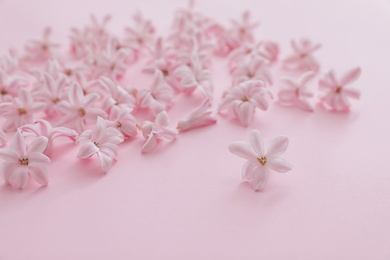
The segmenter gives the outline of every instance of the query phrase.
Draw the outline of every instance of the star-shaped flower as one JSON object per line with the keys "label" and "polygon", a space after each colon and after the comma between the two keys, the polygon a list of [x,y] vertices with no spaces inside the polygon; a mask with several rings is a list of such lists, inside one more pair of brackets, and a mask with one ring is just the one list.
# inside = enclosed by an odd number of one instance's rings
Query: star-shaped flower
{"label": "star-shaped flower", "polygon": [[58,127],[53,127],[48,121],[41,119],[37,119],[34,124],[28,124],[24,125],[19,128],[24,135],[31,134],[37,137],[42,136],[46,137],[48,140],[47,146],[43,152],[45,155],[50,156],[52,152],[54,139],[62,136],[70,138],[72,141],[76,141],[77,136],[78,136],[77,132],[71,129],[62,126]]}
{"label": "star-shaped flower", "polygon": [[272,76],[269,70],[268,65],[268,61],[258,56],[252,56],[249,60],[233,69],[232,75],[233,77],[233,84],[236,85],[242,82],[249,80],[261,80],[270,85],[272,85]]}
{"label": "star-shaped flower", "polygon": [[253,32],[255,28],[259,26],[259,22],[251,22],[250,15],[250,11],[246,11],[242,14],[241,21],[233,20],[231,21],[233,25],[233,27],[230,32],[237,40],[243,43],[244,42],[252,42],[254,41],[254,37]]}
{"label": "star-shaped flower", "polygon": [[127,92],[127,91],[117,84],[112,80],[106,77],[101,77],[99,78],[99,82],[108,92],[110,94],[105,96],[102,103],[102,107],[105,111],[109,111],[113,106],[126,107],[131,109],[134,107],[135,101],[134,97]]}
{"label": "star-shaped flower", "polygon": [[298,42],[294,41],[290,42],[294,53],[292,54],[283,61],[283,67],[289,70],[302,71],[318,71],[320,67],[319,63],[314,56],[314,54],[321,46],[321,44],[313,44],[310,40],[306,39],[302,39],[302,40]]}
{"label": "star-shaped flower", "polygon": [[26,52],[26,56],[25,58],[30,61],[42,62],[47,60],[51,58],[52,56],[53,49],[59,47],[59,45],[54,43],[50,41],[51,29],[50,27],[46,27],[43,33],[43,39],[41,40],[31,40],[25,47]]}
{"label": "star-shaped flower", "polygon": [[220,111],[231,108],[238,119],[243,126],[248,126],[252,122],[253,118],[256,108],[260,108],[262,110],[267,110],[269,105],[267,100],[272,97],[272,95],[264,84],[264,82],[260,80],[249,80],[251,81],[246,81],[232,88],[227,92],[220,105],[218,110]]}
{"label": "star-shaped flower", "polygon": [[302,75],[298,81],[296,82],[291,79],[283,79],[282,82],[283,84],[278,94],[279,102],[283,105],[287,106],[291,106],[295,105],[301,109],[312,112],[313,108],[311,104],[307,101],[307,98],[313,97],[313,93],[308,90],[306,86],[308,82],[310,82],[316,75],[313,71],[308,71]]}
{"label": "star-shaped flower", "polygon": [[254,190],[258,191],[264,188],[268,181],[270,169],[282,173],[292,170],[292,166],[284,159],[280,157],[286,150],[289,142],[287,137],[280,136],[273,139],[267,148],[264,145],[262,136],[258,130],[252,130],[249,143],[241,141],[235,142],[229,145],[230,152],[238,156],[247,160],[242,169],[242,176],[244,180],[250,182]]}
{"label": "star-shaped flower", "polygon": [[21,133],[17,131],[13,138],[9,149],[0,149],[0,156],[4,161],[1,165],[0,172],[6,183],[18,188],[25,188],[28,183],[28,179],[29,175],[35,179],[35,181],[42,185],[48,185],[48,174],[47,169],[44,165],[50,162],[50,158],[43,154],[47,144],[48,140],[46,137],[38,137],[32,141],[28,147]]}
{"label": "star-shaped flower", "polygon": [[149,152],[156,148],[159,142],[165,139],[170,141],[174,139],[178,133],[176,130],[170,129],[166,127],[170,124],[169,123],[168,115],[165,111],[161,111],[156,117],[155,122],[146,121],[142,123],[141,128],[143,135],[147,140],[142,148],[142,152],[145,153]]}
{"label": "star-shaped flower", "polygon": [[112,127],[107,127],[106,123],[104,119],[98,116],[95,130],[86,130],[77,138],[77,142],[81,142],[82,145],[78,153],[77,157],[82,158],[88,158],[96,154],[99,158],[102,170],[106,173],[111,167],[112,161],[117,159],[118,144],[124,141],[121,133],[116,129]]}
{"label": "star-shaped flower", "polygon": [[60,125],[70,121],[74,121],[75,129],[78,133],[83,133],[86,123],[95,123],[98,116],[105,117],[107,116],[105,112],[101,109],[92,106],[99,100],[99,96],[95,93],[88,94],[84,96],[83,91],[81,87],[78,83],[75,83],[70,86],[68,94],[68,101],[62,101],[59,105],[59,110],[65,115],[60,121]]}
{"label": "star-shaped flower", "polygon": [[5,117],[5,121],[3,125],[3,130],[7,132],[12,131],[21,126],[29,123],[33,123],[33,117],[34,113],[41,111],[45,107],[45,103],[39,102],[34,102],[30,93],[24,88],[19,90],[19,97],[14,98],[9,102],[7,102],[0,104],[0,114]]}
{"label": "star-shaped flower", "polygon": [[108,120],[106,120],[107,124],[107,126],[113,127],[119,130],[123,136],[124,138],[128,138],[135,137],[137,134],[137,126],[136,121],[134,117],[131,113],[131,109],[127,107],[116,107],[116,106],[111,109]]}
{"label": "star-shaped flower", "polygon": [[331,71],[325,75],[325,76],[319,83],[320,89],[328,92],[321,99],[326,108],[332,109],[338,111],[345,111],[349,110],[350,103],[348,98],[359,99],[360,97],[360,91],[356,89],[346,86],[357,80],[361,73],[361,69],[358,67],[348,71],[339,81],[336,77],[334,71]]}

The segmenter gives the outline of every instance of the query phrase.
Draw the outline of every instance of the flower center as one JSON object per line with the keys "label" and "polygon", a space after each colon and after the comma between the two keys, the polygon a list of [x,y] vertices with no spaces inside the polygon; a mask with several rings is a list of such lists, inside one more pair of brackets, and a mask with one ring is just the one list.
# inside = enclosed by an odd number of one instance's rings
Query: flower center
{"label": "flower center", "polygon": [[267,160],[267,158],[263,156],[256,159],[258,160],[260,164],[264,166],[266,164]]}
{"label": "flower center", "polygon": [[99,144],[96,142],[94,142],[94,145],[97,147],[99,147]]}
{"label": "flower center", "polygon": [[336,86],[335,92],[339,94],[341,92],[342,88],[341,86]]}
{"label": "flower center", "polygon": [[71,76],[72,74],[72,70],[70,69],[65,69],[65,73],[67,76]]}
{"label": "flower center", "polygon": [[20,116],[28,114],[27,113],[27,112],[25,108],[18,108],[18,112]]}
{"label": "flower center", "polygon": [[79,111],[79,113],[83,118],[86,114],[86,112],[84,108],[80,108]]}
{"label": "flower center", "polygon": [[250,72],[247,74],[248,78],[252,79],[255,75],[253,74],[255,73]]}
{"label": "flower center", "polygon": [[110,68],[111,71],[114,71],[116,67],[116,63],[113,63]]}
{"label": "flower center", "polygon": [[0,93],[2,95],[7,95],[8,93],[9,92],[5,89],[2,89]]}
{"label": "flower center", "polygon": [[116,125],[117,128],[121,128],[122,126],[121,122],[118,122]]}
{"label": "flower center", "polygon": [[57,103],[61,100],[58,98],[53,98],[52,101],[55,105]]}
{"label": "flower center", "polygon": [[82,89],[84,97],[85,96],[89,93],[84,89]]}
{"label": "flower center", "polygon": [[162,70],[161,70],[163,74],[164,77],[167,77],[169,74],[168,70],[164,69]]}
{"label": "flower center", "polygon": [[20,164],[26,166],[29,164],[29,159],[27,158],[21,158],[23,159],[19,159]]}
{"label": "flower center", "polygon": [[244,97],[240,100],[243,102],[248,102],[250,100],[246,97]]}

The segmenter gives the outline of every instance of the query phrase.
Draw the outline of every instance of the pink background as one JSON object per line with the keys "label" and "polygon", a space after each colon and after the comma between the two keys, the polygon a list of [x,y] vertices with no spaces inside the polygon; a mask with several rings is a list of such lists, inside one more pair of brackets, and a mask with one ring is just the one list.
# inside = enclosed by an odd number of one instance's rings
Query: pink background
{"label": "pink background", "polygon": [[[197,9],[225,23],[248,8],[263,23],[258,32],[258,38],[276,40],[282,44],[282,54],[289,52],[288,40],[305,36],[324,44],[318,55],[324,70],[333,67],[341,72],[360,64],[363,70],[362,77],[353,85],[362,90],[362,99],[354,104],[350,113],[330,113],[318,108],[313,114],[278,106],[276,102],[267,113],[257,112],[255,122],[247,129],[240,126],[233,120],[219,116],[217,125],[182,134],[173,142],[148,155],[141,155],[140,151],[143,141],[140,137],[121,146],[118,161],[107,175],[102,174],[96,159],[83,161],[76,159],[77,147],[59,142],[49,167],[51,178],[49,186],[40,188],[33,182],[23,191],[0,185],[0,259],[282,259],[390,259],[390,129],[389,125],[390,101],[390,2],[383,0],[336,0],[318,1],[300,0],[294,1],[266,0],[214,1],[198,0]],[[109,28],[120,34],[124,25],[130,25],[130,14],[138,8],[155,22],[160,32],[168,29],[174,9],[185,6],[185,1],[119,0],[58,1],[40,0],[0,0],[0,49],[3,54],[11,45],[20,48],[25,41],[39,36],[44,26],[53,25],[55,41],[67,43],[68,29],[72,26],[83,27],[88,21],[90,12],[101,16],[107,12],[115,16]],[[248,140],[250,129],[258,128],[268,138],[282,134],[290,137],[290,146],[284,157],[294,165],[294,170],[285,174],[273,173],[265,191],[254,193],[241,179],[241,167],[243,160],[229,153],[226,145],[237,140]],[[217,101],[224,88],[231,84],[223,61],[216,61],[213,66]],[[188,100],[179,97],[170,113],[173,124],[200,101],[195,97]],[[133,78],[133,83],[142,82],[137,78]]]}

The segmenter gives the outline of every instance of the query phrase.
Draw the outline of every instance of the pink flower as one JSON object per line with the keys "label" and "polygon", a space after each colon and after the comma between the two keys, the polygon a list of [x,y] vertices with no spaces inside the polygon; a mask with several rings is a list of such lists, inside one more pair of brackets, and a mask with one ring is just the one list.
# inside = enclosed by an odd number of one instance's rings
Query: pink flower
{"label": "pink flower", "polygon": [[269,169],[282,173],[292,170],[292,166],[284,159],[280,157],[286,150],[288,146],[288,138],[281,136],[274,138],[266,149],[264,145],[262,136],[258,130],[252,130],[249,143],[240,141],[230,144],[229,147],[230,152],[238,156],[247,160],[242,169],[242,176],[244,180],[250,182],[254,190],[258,191],[262,189],[266,186],[269,176]]}
{"label": "pink flower", "polygon": [[342,80],[337,80],[335,73],[332,71],[326,74],[324,78],[320,80],[319,85],[321,90],[327,91],[327,94],[320,99],[326,107],[338,111],[345,111],[349,110],[350,103],[348,98],[359,99],[360,97],[360,91],[356,89],[346,86],[357,80],[361,73],[361,69],[358,67],[347,72],[341,79]]}
{"label": "pink flower", "polygon": [[111,109],[108,120],[106,120],[107,124],[107,126],[116,128],[120,131],[124,138],[128,138],[135,137],[137,134],[137,126],[136,121],[134,117],[131,113],[131,109],[127,107],[116,107],[116,106]]}
{"label": "pink flower", "polygon": [[192,66],[184,65],[180,66],[175,70],[175,74],[179,79],[179,86],[182,91],[186,93],[192,93],[195,89],[199,89],[205,96],[206,98],[210,99],[212,98],[213,86],[211,79],[211,73],[209,69],[204,69],[197,56],[198,55],[193,55],[192,60]]}
{"label": "pink flower", "polygon": [[233,85],[236,85],[242,82],[249,80],[261,80],[270,85],[272,85],[272,76],[268,68],[268,61],[259,57],[260,56],[253,56],[255,57],[251,57],[248,61],[243,64],[241,64],[234,69],[232,75],[233,73]]}
{"label": "pink flower", "polygon": [[20,77],[7,75],[3,70],[0,70],[0,102],[8,101],[12,101],[12,97],[16,97],[18,95],[19,89],[24,88],[22,87],[27,87],[28,83],[27,81]]}
{"label": "pink flower", "polygon": [[264,42],[259,42],[255,44],[251,43],[247,43],[243,44],[230,53],[229,58],[229,63],[232,64],[239,65],[243,63],[246,59],[256,57],[260,57],[266,59],[269,63],[273,63],[278,59],[279,53],[279,48],[278,44],[270,41],[266,41]]}
{"label": "pink flower", "polygon": [[65,90],[66,86],[66,80],[64,76],[60,76],[55,80],[49,73],[44,73],[43,77],[43,81],[39,88],[36,89],[33,93],[35,100],[45,102],[46,106],[45,109],[46,115],[53,116],[57,115],[60,102],[66,100],[66,94]]}
{"label": "pink flower", "polygon": [[252,42],[254,41],[254,37],[253,32],[255,28],[259,26],[259,22],[251,22],[250,19],[250,13],[249,11],[245,11],[242,15],[241,21],[232,20],[233,27],[230,32],[230,34],[234,36],[239,42]]}
{"label": "pink flower", "polygon": [[142,153],[146,153],[151,151],[157,147],[158,143],[164,139],[166,139],[170,141],[174,139],[177,135],[177,131],[172,129],[166,128],[169,124],[168,114],[164,110],[156,116],[155,122],[146,121],[142,123],[141,128],[142,132],[144,136],[147,140],[142,148]]}
{"label": "pink flower", "polygon": [[42,136],[46,137],[48,140],[47,146],[43,152],[45,155],[50,156],[52,152],[54,138],[55,139],[62,136],[70,138],[73,141],[75,141],[78,135],[76,131],[65,127],[53,127],[48,121],[41,119],[37,119],[34,124],[28,124],[24,125],[19,128],[22,132],[24,134],[28,133],[33,135],[37,137]]}
{"label": "pink flower", "polygon": [[309,82],[317,75],[312,71],[308,71],[301,76],[297,83],[290,79],[283,79],[282,81],[283,85],[278,93],[279,101],[282,105],[291,106],[295,105],[300,108],[304,110],[312,112],[313,108],[311,104],[306,100],[314,95],[308,90],[306,86],[308,82]]}
{"label": "pink flower", "polygon": [[177,128],[180,131],[185,131],[200,127],[207,126],[213,124],[217,122],[216,118],[212,115],[212,112],[208,109],[211,107],[211,103],[209,99],[205,99],[200,106],[199,106],[189,115],[185,118],[179,121]]}
{"label": "pink flower", "polygon": [[60,123],[60,125],[73,120],[75,126],[75,130],[79,133],[83,132],[86,124],[95,122],[98,116],[106,117],[106,114],[102,109],[93,107],[93,104],[100,99],[98,95],[94,93],[88,94],[84,96],[83,91],[81,87],[78,83],[74,83],[69,87],[68,97],[69,101],[62,101],[59,105],[59,109],[64,115]]}
{"label": "pink flower", "polygon": [[0,147],[6,146],[5,145],[7,141],[7,136],[1,128],[0,129]]}
{"label": "pink flower", "polygon": [[26,89],[23,88],[19,90],[19,95],[15,98],[8,102],[0,104],[0,114],[5,117],[5,121],[3,125],[3,130],[7,132],[12,131],[21,126],[25,124],[32,123],[33,121],[33,114],[39,112],[45,107],[45,103],[39,102],[33,102],[31,95]]}
{"label": "pink flower", "polygon": [[47,169],[44,165],[50,162],[50,158],[43,154],[48,141],[46,137],[39,137],[33,140],[29,146],[27,146],[21,133],[17,131],[13,138],[9,149],[0,149],[0,157],[5,161],[1,165],[1,173],[6,183],[18,188],[25,188],[28,183],[28,178],[30,174],[35,180],[35,181],[42,185],[48,185],[48,174]]}
{"label": "pink flower", "polygon": [[6,54],[1,57],[0,62],[0,69],[6,73],[8,74],[12,74],[16,73],[19,69],[19,61],[17,57],[16,58],[16,53],[12,50],[10,50],[9,53]]}
{"label": "pink flower", "polygon": [[113,159],[117,160],[118,144],[123,142],[123,138],[120,132],[116,129],[112,127],[107,127],[104,119],[98,116],[95,130],[86,130],[77,138],[77,142],[83,143],[77,155],[78,158],[88,158],[95,154],[99,157],[100,162],[102,170],[106,173],[111,167]]}
{"label": "pink flower", "polygon": [[153,43],[154,39],[155,29],[151,21],[144,18],[140,12],[137,12],[133,17],[133,19],[135,23],[135,27],[132,28],[128,27],[126,29],[125,44],[138,52],[144,47],[145,47]]}
{"label": "pink flower", "polygon": [[293,48],[294,53],[288,57],[283,61],[284,68],[289,70],[304,71],[312,70],[313,71],[318,71],[320,67],[318,62],[313,55],[321,46],[320,44],[314,44],[310,41],[306,39],[302,39],[301,41],[297,43],[294,41],[291,42],[292,50]]}
{"label": "pink flower", "polygon": [[103,100],[102,106],[103,110],[108,111],[114,106],[125,107],[130,108],[132,109],[135,103],[135,98],[128,93],[125,89],[118,85],[112,80],[108,78],[104,77],[100,77],[99,79],[99,83],[109,92],[109,95],[106,95]]}
{"label": "pink flower", "polygon": [[171,101],[174,95],[174,93],[170,86],[168,86],[164,81],[162,72],[157,70],[155,73],[153,82],[149,89],[144,89],[140,90],[137,94],[137,102],[141,108],[145,108],[150,107],[154,115],[156,115],[167,108]]}
{"label": "pink flower", "polygon": [[50,39],[51,31],[51,27],[46,27],[43,33],[43,38],[41,41],[37,40],[32,40],[25,46],[26,54],[26,59],[30,61],[42,62],[47,60],[52,57],[52,55],[53,49],[59,47],[59,45],[51,42]]}
{"label": "pink flower", "polygon": [[262,110],[267,110],[269,105],[268,102],[268,98],[272,98],[272,95],[269,91],[264,85],[263,81],[257,80],[249,80],[251,81],[246,81],[234,87],[229,90],[224,98],[221,103],[218,110],[220,111],[231,108],[236,116],[239,120],[241,124],[247,127],[252,121],[256,108],[260,108]]}

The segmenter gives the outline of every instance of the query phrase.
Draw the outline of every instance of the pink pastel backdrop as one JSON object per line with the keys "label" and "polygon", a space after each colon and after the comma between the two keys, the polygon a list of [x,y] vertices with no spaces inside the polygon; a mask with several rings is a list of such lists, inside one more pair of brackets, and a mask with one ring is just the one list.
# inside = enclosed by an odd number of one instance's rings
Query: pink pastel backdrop
{"label": "pink pastel backdrop", "polygon": [[[324,70],[331,67],[343,71],[360,64],[364,73],[354,85],[362,91],[362,100],[354,102],[351,113],[329,113],[318,107],[314,114],[279,106],[275,103],[267,113],[257,112],[255,122],[248,128],[244,128],[229,118],[219,116],[217,125],[182,134],[173,142],[150,154],[140,155],[143,140],[139,138],[121,146],[118,161],[107,175],[101,174],[97,160],[76,160],[77,148],[70,144],[59,142],[50,167],[50,186],[40,188],[33,182],[24,191],[16,190],[4,185],[0,185],[0,259],[299,259],[390,259],[390,98],[390,2],[383,0],[336,0],[318,1],[244,0],[236,1],[198,0],[197,9],[225,23],[232,17],[237,17],[247,8],[262,22],[257,38],[277,40],[282,46],[282,55],[290,51],[288,44],[290,39],[305,36],[322,43],[324,47],[317,53]],[[53,1],[45,0],[0,0],[0,49],[3,54],[11,46],[20,48],[26,40],[39,37],[44,26],[51,25],[54,29],[54,39],[65,44],[70,26],[82,27],[88,22],[90,12],[100,16],[108,13],[115,16],[109,28],[118,33],[130,22],[130,14],[139,9],[157,25],[159,32],[167,32],[175,9],[186,5],[186,1],[120,0]],[[267,138],[282,134],[290,137],[290,146],[284,157],[294,164],[294,170],[285,174],[272,174],[266,190],[255,193],[241,180],[241,167],[243,160],[229,153],[226,145],[237,140],[246,140],[253,128],[259,129]],[[231,84],[223,61],[217,60],[214,64],[215,98],[217,102],[223,89]],[[197,97],[186,99],[180,97],[173,101],[176,105],[170,112],[173,124],[200,101]],[[133,70],[131,74],[132,83],[147,83],[151,80],[136,77],[140,70]]]}

